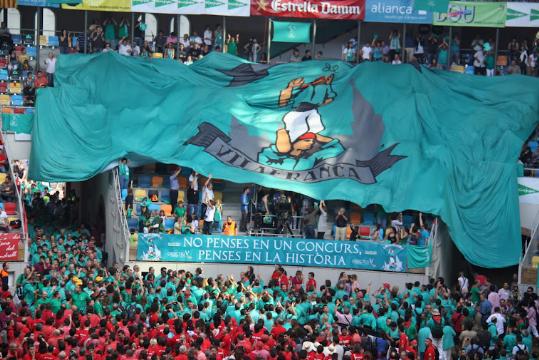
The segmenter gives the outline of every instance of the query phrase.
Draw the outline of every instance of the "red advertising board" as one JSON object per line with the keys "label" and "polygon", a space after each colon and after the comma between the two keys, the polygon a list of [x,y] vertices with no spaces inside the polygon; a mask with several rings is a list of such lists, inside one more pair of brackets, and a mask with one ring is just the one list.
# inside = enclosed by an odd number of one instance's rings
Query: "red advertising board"
{"label": "red advertising board", "polygon": [[318,0],[251,0],[251,15],[274,17],[309,18],[320,19],[353,20],[363,20],[365,15],[365,0],[330,0],[326,1]]}
{"label": "red advertising board", "polygon": [[21,237],[21,233],[5,233],[0,235],[0,261],[14,261],[18,260],[18,254],[19,242]]}

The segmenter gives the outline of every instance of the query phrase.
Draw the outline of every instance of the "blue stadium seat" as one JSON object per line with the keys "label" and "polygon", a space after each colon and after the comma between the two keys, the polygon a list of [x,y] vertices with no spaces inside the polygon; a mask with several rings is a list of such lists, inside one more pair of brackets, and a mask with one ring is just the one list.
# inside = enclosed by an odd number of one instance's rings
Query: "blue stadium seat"
{"label": "blue stadium seat", "polygon": [[167,218],[166,217],[164,226],[165,230],[173,229],[174,225],[174,218]]}
{"label": "blue stadium seat", "polygon": [[370,225],[374,225],[375,222],[375,218],[374,213],[373,213],[369,211],[364,211],[363,215],[363,219],[362,224]]}
{"label": "blue stadium seat", "polygon": [[170,202],[169,190],[160,190],[159,193],[159,197],[160,201],[165,203],[169,204]]}
{"label": "blue stadium seat", "polygon": [[129,229],[138,229],[138,220],[134,218],[128,218],[127,221]]}
{"label": "blue stadium seat", "polygon": [[59,38],[56,36],[49,36],[48,39],[48,45],[52,47],[58,47],[59,45]]}
{"label": "blue stadium seat", "polygon": [[127,189],[123,189],[122,188],[121,193],[122,200],[126,200],[125,199],[127,195]]}
{"label": "blue stadium seat", "polygon": [[0,69],[0,82],[1,80],[5,81],[9,79],[9,74],[7,70],[8,69]]}
{"label": "blue stadium seat", "polygon": [[26,48],[26,52],[29,57],[36,57],[37,55],[37,51],[35,46],[29,46]]}
{"label": "blue stadium seat", "polygon": [[11,35],[12,40],[15,45],[18,45],[22,44],[22,36],[18,34],[15,34]]}
{"label": "blue stadium seat", "polygon": [[149,205],[148,210],[151,212],[155,211],[159,212],[160,210],[160,205],[156,204],[153,204],[153,203]]}
{"label": "blue stadium seat", "polygon": [[539,146],[539,142],[534,140],[528,142],[528,146],[529,146],[531,151],[534,152],[536,151]]}
{"label": "blue stadium seat", "polygon": [[147,175],[139,175],[138,178],[138,187],[143,188],[150,188],[151,186],[151,176]]}
{"label": "blue stadium seat", "polygon": [[18,94],[15,94],[11,96],[11,105],[16,106],[23,106],[24,104],[24,100],[22,95]]}
{"label": "blue stadium seat", "polygon": [[140,215],[141,213],[141,206],[140,204],[136,204],[135,206],[136,212],[136,214]]}

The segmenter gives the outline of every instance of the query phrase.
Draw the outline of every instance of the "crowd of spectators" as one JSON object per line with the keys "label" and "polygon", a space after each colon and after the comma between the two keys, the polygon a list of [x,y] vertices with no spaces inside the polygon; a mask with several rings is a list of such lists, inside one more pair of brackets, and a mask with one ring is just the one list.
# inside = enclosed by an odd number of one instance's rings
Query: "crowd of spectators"
{"label": "crowd of spectators", "polygon": [[356,39],[350,39],[342,48],[342,60],[352,63],[366,61],[379,61],[396,65],[406,62],[425,65],[429,67],[447,70],[453,65],[469,67],[471,74],[493,76],[497,74],[520,74],[532,76],[539,76],[538,58],[539,54],[539,35],[530,41],[525,40],[521,41],[514,38],[509,42],[506,48],[499,48],[499,58],[495,59],[495,40],[491,38],[486,39],[476,36],[469,45],[468,51],[463,49],[460,37],[456,35],[450,39],[447,35],[433,33],[428,25],[420,25],[416,35],[409,31],[403,40],[398,30],[393,30],[386,39],[381,38],[376,33],[371,42],[367,42],[362,46],[358,45]]}
{"label": "crowd of spectators", "polygon": [[[2,276],[3,285],[0,296],[0,350],[3,359],[89,359],[276,360],[445,359],[534,359],[533,341],[537,336],[537,297],[531,288],[521,297],[515,282],[498,287],[479,274],[472,281],[462,274],[455,280],[456,286],[448,287],[441,278],[422,285],[418,282],[408,284],[403,288],[387,283],[375,290],[358,275],[342,273],[336,281],[315,278],[315,273],[304,274],[300,271],[290,274],[278,264],[270,277],[264,279],[249,267],[236,278],[231,275],[206,276],[202,267],[193,272],[163,268],[142,273],[138,265],[106,268],[99,238],[83,225],[66,227],[42,226],[39,218],[34,218],[30,234],[30,259],[28,267],[16,280],[15,289],[9,289],[7,278]],[[5,264],[1,274],[8,270]]]}
{"label": "crowd of spectators", "polygon": [[[150,189],[144,198],[135,201],[135,190],[132,186],[131,172],[126,159],[121,159],[119,166],[119,174],[120,188],[125,195],[124,202],[126,215],[131,225],[131,232],[166,232],[174,234],[218,233],[226,235],[249,234],[300,237],[312,239],[357,240],[370,240],[390,244],[407,244],[425,246],[429,238],[433,219],[429,215],[426,220],[422,213],[412,212],[388,214],[379,206],[374,206],[361,210],[351,210],[351,204],[346,204],[347,209],[334,204],[329,209],[325,201],[317,201],[297,193],[267,188],[257,188],[256,194],[254,186],[248,186],[244,188],[239,198],[240,215],[232,216],[223,212],[223,204],[214,191],[212,175],[205,178],[193,170],[186,176],[181,175],[182,167],[174,168],[168,176],[169,195],[166,203],[171,205],[168,211],[154,204],[161,203],[159,192]],[[179,192],[185,194],[180,199]]]}

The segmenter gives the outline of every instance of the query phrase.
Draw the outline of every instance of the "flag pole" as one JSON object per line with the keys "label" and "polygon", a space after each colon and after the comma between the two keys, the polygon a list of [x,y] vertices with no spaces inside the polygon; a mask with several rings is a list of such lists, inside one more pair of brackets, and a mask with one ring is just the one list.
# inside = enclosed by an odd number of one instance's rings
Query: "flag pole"
{"label": "flag pole", "polygon": [[272,26],[272,22],[270,18],[268,18],[268,22],[267,28],[268,26],[267,50],[267,54],[266,59],[268,64],[270,63],[271,55],[270,56],[271,46],[271,36]]}
{"label": "flag pole", "polygon": [[314,59],[315,55],[315,47],[317,28],[317,23],[316,19],[313,19],[313,25],[312,38],[311,51],[311,55]]}
{"label": "flag pole", "polygon": [[452,57],[451,46],[453,39],[453,35],[452,26],[449,26],[449,31],[448,50],[448,69],[450,69],[452,64]]}
{"label": "flag pole", "polygon": [[[88,51],[88,11],[86,10],[84,10],[84,53],[86,54]],[[80,52],[80,48],[79,46],[79,50]]]}

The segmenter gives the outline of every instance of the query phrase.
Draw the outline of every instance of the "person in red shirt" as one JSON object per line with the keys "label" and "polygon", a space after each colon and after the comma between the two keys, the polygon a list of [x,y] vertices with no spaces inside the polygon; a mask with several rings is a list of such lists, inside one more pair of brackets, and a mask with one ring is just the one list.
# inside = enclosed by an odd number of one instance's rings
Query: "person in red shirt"
{"label": "person in red shirt", "polygon": [[273,327],[272,326],[271,334],[274,339],[276,339],[280,336],[279,335],[284,333],[287,331],[283,326],[283,321],[282,319],[278,319],[275,323]]}
{"label": "person in red shirt", "polygon": [[308,274],[308,278],[306,286],[306,290],[307,292],[316,291],[317,285],[315,278],[315,276],[313,272],[309,272]]}
{"label": "person in red shirt", "polygon": [[399,328],[400,332],[398,346],[401,351],[405,350],[409,345],[409,339],[407,335],[404,330],[404,326],[401,324]]}
{"label": "person in red shirt", "polygon": [[303,276],[302,272],[298,270],[295,276],[291,278],[291,282],[294,290],[296,291],[300,291],[301,287],[302,289],[303,281]]}
{"label": "person in red shirt", "polygon": [[316,351],[313,351],[309,352],[308,356],[308,360],[324,360],[325,358],[324,351],[324,347],[320,344],[318,344],[317,348],[316,346]]}
{"label": "person in red shirt", "polygon": [[428,338],[425,340],[426,346],[426,347],[423,360],[437,360],[437,358],[436,354],[437,350],[433,344],[432,341],[432,339]]}
{"label": "person in red shirt", "polygon": [[355,344],[353,350],[351,354],[351,360],[364,360],[365,356],[364,354],[364,350],[361,346],[360,344]]}

